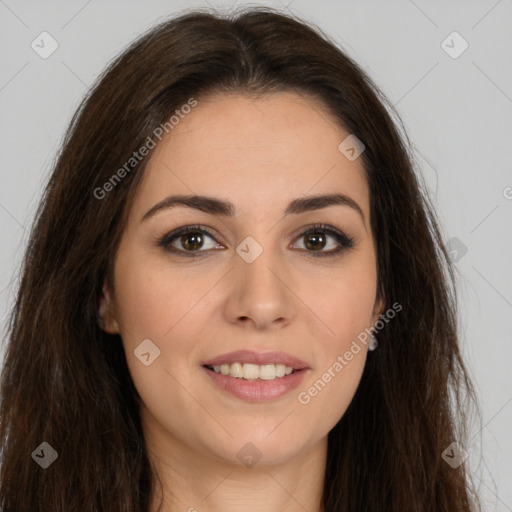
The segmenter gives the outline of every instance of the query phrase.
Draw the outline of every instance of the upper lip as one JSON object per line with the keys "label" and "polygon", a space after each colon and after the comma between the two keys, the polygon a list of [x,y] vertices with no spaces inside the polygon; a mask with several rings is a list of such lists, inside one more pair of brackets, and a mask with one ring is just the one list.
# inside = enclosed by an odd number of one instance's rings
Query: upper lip
{"label": "upper lip", "polygon": [[235,362],[260,365],[275,364],[282,364],[291,367],[296,370],[306,369],[309,368],[308,364],[297,358],[283,352],[270,352],[262,353],[246,350],[240,350],[224,354],[204,362],[202,366],[213,366],[225,364],[231,364]]}

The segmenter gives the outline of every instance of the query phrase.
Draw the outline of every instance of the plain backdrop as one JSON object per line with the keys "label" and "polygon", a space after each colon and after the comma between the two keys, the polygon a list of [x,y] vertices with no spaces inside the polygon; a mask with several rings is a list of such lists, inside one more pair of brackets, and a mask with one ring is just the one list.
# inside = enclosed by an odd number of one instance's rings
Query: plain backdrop
{"label": "plain backdrop", "polygon": [[[512,511],[512,380],[510,366],[512,359],[512,40],[512,0],[450,1],[403,0],[389,1],[282,0],[264,4],[298,15],[321,28],[364,68],[397,108],[409,135],[459,272],[460,330],[463,353],[477,388],[483,412],[483,424],[475,426],[468,462],[489,511]],[[166,18],[191,7],[213,7],[222,11],[243,4],[168,0],[133,1],[65,0],[0,0],[0,140],[1,147],[0,226],[2,231],[0,261],[0,308],[4,342],[7,315],[13,303],[19,275],[19,267],[36,207],[72,113],[105,65],[139,34]],[[45,37],[45,52],[57,43],[57,49],[45,59],[31,45]]]}

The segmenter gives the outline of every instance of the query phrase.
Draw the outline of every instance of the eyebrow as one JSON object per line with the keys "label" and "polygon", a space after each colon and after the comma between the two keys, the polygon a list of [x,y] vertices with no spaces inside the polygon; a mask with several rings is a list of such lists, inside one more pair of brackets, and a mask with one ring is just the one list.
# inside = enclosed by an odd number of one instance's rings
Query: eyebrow
{"label": "eyebrow", "polygon": [[[211,214],[229,217],[233,217],[236,211],[235,207],[231,202],[217,198],[208,196],[190,195],[171,195],[156,204],[142,216],[141,222],[153,217],[156,213],[177,206],[183,206]],[[364,224],[365,220],[363,212],[359,205],[350,197],[344,194],[336,193],[337,194],[318,195],[299,198],[290,202],[286,208],[285,212],[285,216],[292,214],[300,214],[305,212],[317,210],[334,205],[347,206],[358,212]]]}

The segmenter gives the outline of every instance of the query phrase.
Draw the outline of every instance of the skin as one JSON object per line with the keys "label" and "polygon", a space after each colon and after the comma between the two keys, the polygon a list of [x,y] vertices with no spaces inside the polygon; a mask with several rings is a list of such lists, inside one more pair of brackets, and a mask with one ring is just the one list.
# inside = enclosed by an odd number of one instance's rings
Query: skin
{"label": "skin", "polygon": [[[296,396],[318,380],[364,329],[372,326],[383,311],[383,303],[377,300],[377,261],[369,214],[369,191],[360,157],[350,162],[337,147],[348,135],[315,99],[287,92],[256,99],[234,94],[203,99],[153,151],[131,210],[115,261],[115,292],[104,285],[103,311],[106,332],[121,334],[131,375],[143,402],[140,412],[149,455],[163,484],[164,511],[320,511],[327,447],[327,435],[348,408],[360,381],[367,355],[366,346],[306,406]],[[219,389],[201,368],[204,361],[241,348],[262,352],[280,350],[306,361],[310,368],[300,386],[283,397],[264,403],[246,402]],[[234,217],[224,217],[181,206],[165,209],[141,223],[142,216],[154,205],[171,194],[209,195],[231,201],[237,209]],[[213,229],[216,237],[204,234],[203,258],[176,255],[156,245],[156,240],[175,229],[196,223]],[[284,217],[284,209],[291,200],[305,196],[338,192],[350,196],[363,209],[364,221],[355,209],[338,205]],[[325,223],[354,238],[354,247],[329,258],[314,257],[315,251],[328,252],[339,244],[328,232],[324,247],[307,248],[308,237],[300,234],[316,223]],[[161,350],[160,356],[147,367],[133,354],[137,346],[148,337]],[[249,235],[264,249],[261,255],[250,264],[240,257],[235,248]],[[255,444],[262,458],[252,467],[243,466],[236,454],[247,442]],[[155,511],[161,494],[154,493],[151,511]],[[186,252],[178,236],[172,246]]]}

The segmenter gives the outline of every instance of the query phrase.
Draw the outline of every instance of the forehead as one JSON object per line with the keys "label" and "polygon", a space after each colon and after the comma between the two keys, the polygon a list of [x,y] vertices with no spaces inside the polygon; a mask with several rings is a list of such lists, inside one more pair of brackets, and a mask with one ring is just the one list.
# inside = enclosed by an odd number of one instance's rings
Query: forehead
{"label": "forehead", "polygon": [[349,134],[317,99],[290,92],[285,92],[257,98],[234,94],[210,97],[198,101],[188,114],[184,114],[152,152],[133,208],[140,214],[170,193],[201,194],[228,198],[237,205],[257,205],[265,211],[271,203],[277,207],[303,195],[338,192],[348,194],[358,202],[364,211],[368,208],[368,190],[361,157],[351,161],[337,148]]}

